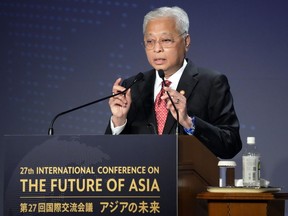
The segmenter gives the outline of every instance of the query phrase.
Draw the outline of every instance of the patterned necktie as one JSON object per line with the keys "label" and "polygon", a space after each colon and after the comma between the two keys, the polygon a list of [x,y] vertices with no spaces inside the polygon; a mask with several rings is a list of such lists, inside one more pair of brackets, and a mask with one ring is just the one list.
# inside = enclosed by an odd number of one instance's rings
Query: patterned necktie
{"label": "patterned necktie", "polygon": [[[163,88],[163,81],[162,83],[162,87],[156,98],[155,103],[155,108],[154,106],[155,112],[155,113],[157,124],[158,134],[161,135],[162,135],[166,120],[167,119],[168,111],[166,107],[166,101],[161,99],[161,97],[165,92]],[[170,81],[166,80],[165,81],[165,85],[169,87],[171,83]]]}

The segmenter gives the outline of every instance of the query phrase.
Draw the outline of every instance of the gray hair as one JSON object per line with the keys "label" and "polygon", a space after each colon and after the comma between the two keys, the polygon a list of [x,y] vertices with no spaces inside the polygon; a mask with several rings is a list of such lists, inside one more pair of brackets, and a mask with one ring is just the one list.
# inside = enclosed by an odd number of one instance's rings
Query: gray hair
{"label": "gray hair", "polygon": [[176,27],[180,34],[181,33],[185,32],[188,33],[189,29],[189,19],[187,13],[182,9],[176,6],[173,7],[161,7],[147,13],[144,18],[143,25],[143,34],[145,34],[146,27],[149,21],[159,18],[168,17],[174,18],[176,22]]}

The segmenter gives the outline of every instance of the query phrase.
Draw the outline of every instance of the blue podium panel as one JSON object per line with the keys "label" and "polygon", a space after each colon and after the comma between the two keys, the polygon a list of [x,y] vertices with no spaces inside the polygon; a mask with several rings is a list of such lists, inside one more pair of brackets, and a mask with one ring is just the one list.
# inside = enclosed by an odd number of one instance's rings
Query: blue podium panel
{"label": "blue podium panel", "polygon": [[162,215],[177,215],[177,136],[134,135],[120,136],[98,135],[72,136],[65,135],[61,136],[4,136],[4,215],[8,216],[21,215],[52,215],[86,215]]}

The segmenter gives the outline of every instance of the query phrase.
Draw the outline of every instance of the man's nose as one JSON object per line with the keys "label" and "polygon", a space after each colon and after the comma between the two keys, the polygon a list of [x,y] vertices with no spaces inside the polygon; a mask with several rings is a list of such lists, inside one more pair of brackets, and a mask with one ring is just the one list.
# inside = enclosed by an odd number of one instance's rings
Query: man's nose
{"label": "man's nose", "polygon": [[154,47],[154,52],[161,52],[165,50],[163,48],[160,41],[156,41]]}

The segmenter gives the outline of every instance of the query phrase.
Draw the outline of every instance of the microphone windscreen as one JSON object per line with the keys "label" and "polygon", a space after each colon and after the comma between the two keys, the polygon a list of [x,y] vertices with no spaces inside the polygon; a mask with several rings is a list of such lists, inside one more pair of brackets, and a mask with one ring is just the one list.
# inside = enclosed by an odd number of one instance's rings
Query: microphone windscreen
{"label": "microphone windscreen", "polygon": [[158,71],[158,75],[159,75],[161,79],[165,79],[164,78],[165,75],[163,70],[161,69],[159,70]]}

